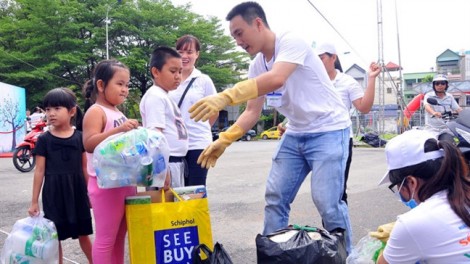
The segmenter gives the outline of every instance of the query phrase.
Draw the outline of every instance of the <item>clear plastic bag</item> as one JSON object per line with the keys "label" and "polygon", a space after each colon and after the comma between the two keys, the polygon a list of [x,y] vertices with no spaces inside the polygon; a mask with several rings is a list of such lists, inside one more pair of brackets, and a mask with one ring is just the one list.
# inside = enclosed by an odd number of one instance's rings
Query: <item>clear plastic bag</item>
{"label": "clear plastic bag", "polygon": [[0,258],[0,264],[51,264],[59,262],[59,242],[56,228],[53,222],[45,218],[41,215],[34,217],[29,217],[18,220],[14,225],[11,232],[5,241]]}
{"label": "clear plastic bag", "polygon": [[98,186],[101,188],[113,188],[127,186],[142,186],[146,187],[150,186],[161,187],[164,185],[169,159],[169,148],[166,140],[162,133],[155,130],[140,127],[124,133],[120,133],[109,137],[98,145],[95,149],[93,155],[93,165],[96,171]]}
{"label": "clear plastic bag", "polygon": [[376,253],[383,248],[383,242],[375,238],[368,235],[360,239],[360,240],[357,244],[353,249],[351,253],[346,260],[346,264],[372,264],[376,263],[377,254]]}

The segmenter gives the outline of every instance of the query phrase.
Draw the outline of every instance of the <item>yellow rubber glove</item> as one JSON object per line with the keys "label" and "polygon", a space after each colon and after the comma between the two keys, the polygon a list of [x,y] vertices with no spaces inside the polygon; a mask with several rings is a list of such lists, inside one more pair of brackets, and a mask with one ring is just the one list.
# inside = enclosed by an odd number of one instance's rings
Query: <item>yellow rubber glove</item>
{"label": "yellow rubber glove", "polygon": [[189,109],[190,117],[196,121],[196,122],[200,120],[205,121],[223,109],[228,105],[236,105],[254,98],[258,97],[258,89],[257,84],[255,79],[249,79],[244,81],[239,82],[233,87],[217,94],[209,96],[203,98],[197,102]]}
{"label": "yellow rubber glove", "polygon": [[200,155],[197,161],[197,163],[201,165],[201,167],[208,169],[215,166],[217,159],[222,155],[225,150],[230,144],[243,136],[246,132],[239,126],[234,124],[230,127],[226,131],[219,134],[219,138],[215,141],[210,144]]}
{"label": "yellow rubber glove", "polygon": [[376,229],[378,230],[374,232],[369,232],[369,234],[370,236],[378,239],[381,241],[386,243],[394,226],[395,222],[391,222],[380,226]]}

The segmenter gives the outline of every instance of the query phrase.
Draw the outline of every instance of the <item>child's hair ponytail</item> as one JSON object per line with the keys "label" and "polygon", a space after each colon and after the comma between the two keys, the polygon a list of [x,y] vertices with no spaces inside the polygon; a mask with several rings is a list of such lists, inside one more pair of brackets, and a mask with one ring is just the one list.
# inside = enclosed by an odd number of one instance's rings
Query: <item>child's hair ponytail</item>
{"label": "child's hair ponytail", "polygon": [[95,86],[92,78],[85,83],[83,87],[83,91],[85,99],[84,112],[86,112],[89,108],[92,104],[93,105],[96,99],[94,95],[96,94],[94,92]]}
{"label": "child's hair ponytail", "polygon": [[76,114],[74,120],[75,122],[75,126],[77,130],[82,131],[83,129],[83,117],[84,115],[79,106],[77,104],[76,109]]}

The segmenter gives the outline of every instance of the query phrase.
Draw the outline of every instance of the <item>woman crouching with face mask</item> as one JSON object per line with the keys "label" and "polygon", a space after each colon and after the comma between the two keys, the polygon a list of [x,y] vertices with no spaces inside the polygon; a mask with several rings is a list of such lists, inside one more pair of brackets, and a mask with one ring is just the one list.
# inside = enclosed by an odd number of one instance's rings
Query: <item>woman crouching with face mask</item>
{"label": "woman crouching with face mask", "polygon": [[382,255],[378,259],[378,264],[395,263],[470,263],[470,187],[469,168],[459,149],[451,143],[443,141],[438,142],[432,134],[422,130],[412,130],[399,135],[388,142],[385,150],[387,158],[388,171],[382,180],[380,184],[388,183],[390,190],[396,194],[404,204],[414,209],[398,217]]}

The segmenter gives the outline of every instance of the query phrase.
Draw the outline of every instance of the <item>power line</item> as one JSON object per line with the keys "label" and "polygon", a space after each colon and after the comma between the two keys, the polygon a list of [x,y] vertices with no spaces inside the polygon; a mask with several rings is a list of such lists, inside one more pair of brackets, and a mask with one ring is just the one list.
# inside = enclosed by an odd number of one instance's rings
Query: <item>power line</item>
{"label": "power line", "polygon": [[365,61],[357,51],[347,40],[335,27],[322,13],[310,0],[306,0],[330,26],[341,38],[351,49],[355,54],[357,54],[360,59],[365,63]]}
{"label": "power line", "polygon": [[35,66],[25,61],[10,54],[4,50],[2,49],[0,49],[3,53],[10,57],[23,63],[37,70],[46,74],[60,79],[65,80],[68,82],[69,82],[80,85],[82,84],[75,81],[68,79],[65,78],[61,76],[55,75],[53,74],[38,68]]}
{"label": "power line", "polygon": [[[381,26],[382,20],[381,16],[378,19],[379,29],[379,63],[382,68],[382,76],[379,76],[379,107],[380,105],[379,117],[382,121],[379,128],[379,133],[383,132],[384,128],[384,119],[383,115],[384,99],[384,91],[385,73],[387,73],[390,81],[393,85],[397,92],[397,103],[400,107],[401,114],[403,115],[404,108],[407,107],[404,100],[403,95],[400,90],[392,79],[389,70],[385,67],[383,59],[383,45],[381,41],[382,37],[382,30]],[[306,0],[318,13],[329,25],[341,38],[354,52],[364,63],[364,60],[361,56],[339,31],[335,27],[310,0]],[[399,47],[398,26],[398,22],[396,4],[396,0],[395,1],[395,10],[397,25],[397,37],[398,45]],[[402,83],[401,68],[401,62],[399,57],[400,80]],[[378,13],[381,15],[381,4],[378,4]]]}

